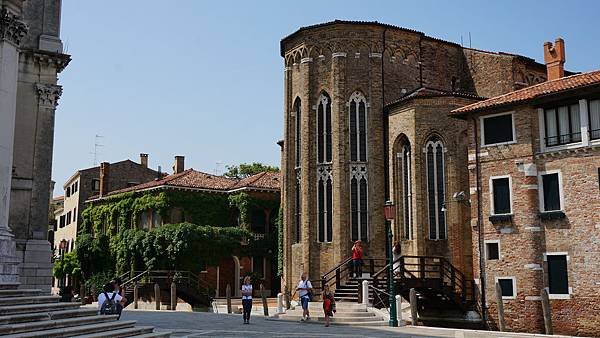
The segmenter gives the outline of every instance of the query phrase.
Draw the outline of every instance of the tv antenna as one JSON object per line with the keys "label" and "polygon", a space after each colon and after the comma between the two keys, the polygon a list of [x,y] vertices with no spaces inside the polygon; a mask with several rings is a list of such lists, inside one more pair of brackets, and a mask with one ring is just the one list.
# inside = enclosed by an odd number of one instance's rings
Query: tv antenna
{"label": "tv antenna", "polygon": [[94,151],[89,154],[92,154],[94,156],[94,160],[93,162],[94,166],[98,165],[98,156],[99,152],[98,149],[99,147],[103,147],[104,145],[99,143],[101,138],[104,138],[104,136],[97,134],[96,133],[94,140]]}
{"label": "tv antenna", "polygon": [[218,175],[222,175],[221,174],[222,169],[223,161],[218,161],[215,163],[215,167],[214,174],[218,176]]}

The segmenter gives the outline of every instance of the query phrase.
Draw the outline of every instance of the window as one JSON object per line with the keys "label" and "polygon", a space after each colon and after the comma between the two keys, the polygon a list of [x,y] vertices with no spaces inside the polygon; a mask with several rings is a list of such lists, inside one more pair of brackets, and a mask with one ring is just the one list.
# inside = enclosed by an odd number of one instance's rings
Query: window
{"label": "window", "polygon": [[73,211],[73,222],[76,222],[77,220],[77,208],[74,208]]}
{"label": "window", "polygon": [[589,116],[588,115],[590,140],[600,139],[600,98],[595,100],[590,100],[588,103],[588,110]]}
{"label": "window", "polygon": [[515,133],[512,113],[507,113],[509,114],[494,115],[481,118],[482,140],[483,145],[489,145],[509,143],[515,142]]}
{"label": "window", "polygon": [[66,197],[70,197],[71,195],[71,188],[70,186],[66,188]]}
{"label": "window", "polygon": [[59,219],[59,227],[61,228],[65,227],[66,223],[66,215],[61,215]]}
{"label": "window", "polygon": [[491,210],[493,215],[511,214],[511,184],[510,177],[491,177],[491,193],[492,197],[491,199],[492,203]]}
{"label": "window", "polygon": [[295,199],[295,243],[299,243],[301,239],[301,222],[302,218],[301,216],[302,212],[301,199],[301,187],[300,174],[297,170],[296,176]]}
{"label": "window", "polygon": [[317,193],[318,201],[318,242],[332,242],[332,182],[331,175],[329,174],[318,179]]}
{"label": "window", "polygon": [[427,192],[428,206],[429,234],[429,239],[436,240],[441,240],[446,239],[446,224],[445,213],[441,210],[445,201],[445,170],[444,155],[445,149],[440,139],[434,136],[427,142],[425,147],[426,157]]}
{"label": "window", "polygon": [[92,190],[95,191],[99,191],[100,189],[100,180],[98,179],[92,179]]}
{"label": "window", "polygon": [[159,212],[155,211],[152,211],[152,227],[154,228],[158,227],[162,225],[162,218]]}
{"label": "window", "polygon": [[499,245],[499,241],[486,241],[485,245],[486,255],[486,259],[489,260],[499,260],[500,258]]}
{"label": "window", "polygon": [[502,294],[502,298],[505,299],[515,299],[516,297],[516,281],[515,277],[497,277],[496,280],[500,286],[501,288]]}
{"label": "window", "polygon": [[366,176],[359,174],[353,174],[351,180],[351,216],[352,232],[351,236],[353,241],[359,240],[366,241],[368,238],[368,200],[367,181]]}
{"label": "window", "polygon": [[568,295],[569,293],[568,279],[567,262],[568,259],[566,254],[546,254],[547,262],[548,274],[549,292],[547,293],[554,295]]}
{"label": "window", "polygon": [[301,166],[301,102],[300,98],[296,98],[294,105],[295,119],[295,165],[297,168]]}
{"label": "window", "polygon": [[66,222],[67,226],[69,224],[71,224],[72,215],[71,211],[69,211],[66,216]]}
{"label": "window", "polygon": [[579,109],[579,103],[569,105],[546,109],[544,111],[545,135],[546,135],[545,142],[548,147],[566,144],[581,141],[581,125]]}
{"label": "window", "polygon": [[149,211],[144,211],[140,213],[138,217],[138,226],[143,229],[148,230],[150,226],[150,216]]}
{"label": "window", "polygon": [[367,160],[367,105],[365,97],[359,92],[352,93],[352,95],[348,104],[349,108],[349,114],[350,128],[349,132],[350,138],[350,161],[356,162],[359,161],[363,162]]}
{"label": "window", "polygon": [[332,138],[331,131],[332,133],[331,122],[331,100],[327,94],[323,93],[320,97],[317,106],[317,163],[330,163],[332,160]]}
{"label": "window", "polygon": [[412,189],[411,174],[412,176],[411,167],[411,149],[409,141],[406,139],[401,147],[401,151],[397,154],[399,171],[398,180],[401,189],[399,193],[400,198],[399,199],[402,203],[402,238],[407,240],[411,239],[412,217]]}
{"label": "window", "polygon": [[77,192],[78,190],[78,181],[74,182],[72,185],[72,189],[71,189],[73,194]]}
{"label": "window", "polygon": [[543,211],[557,211],[561,210],[561,184],[559,175],[558,171],[553,173],[547,173],[541,174],[541,194],[540,203]]}

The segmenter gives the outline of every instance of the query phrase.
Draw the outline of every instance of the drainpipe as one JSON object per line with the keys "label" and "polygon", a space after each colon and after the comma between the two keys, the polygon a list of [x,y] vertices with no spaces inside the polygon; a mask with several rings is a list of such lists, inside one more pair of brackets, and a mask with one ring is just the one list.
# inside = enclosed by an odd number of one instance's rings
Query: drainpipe
{"label": "drainpipe", "polygon": [[473,121],[474,134],[476,167],[476,178],[477,200],[477,222],[478,236],[479,258],[479,270],[481,293],[481,299],[482,319],[485,326],[487,329],[486,292],[486,275],[485,271],[484,242],[484,236],[482,228],[483,226],[482,215],[481,181],[480,157],[479,154],[480,150],[477,120],[474,116]]}
{"label": "drainpipe", "polygon": [[386,45],[386,34],[387,28],[384,28],[382,39],[382,45],[381,70],[381,76],[382,98],[382,107],[384,127],[383,131],[384,145],[384,165],[385,163],[384,173],[385,185],[384,183],[385,191],[385,198],[384,203],[390,200],[389,172],[389,148],[388,144],[389,138],[389,134],[388,130],[389,126],[389,116],[385,108],[385,84],[384,61],[384,56]]}

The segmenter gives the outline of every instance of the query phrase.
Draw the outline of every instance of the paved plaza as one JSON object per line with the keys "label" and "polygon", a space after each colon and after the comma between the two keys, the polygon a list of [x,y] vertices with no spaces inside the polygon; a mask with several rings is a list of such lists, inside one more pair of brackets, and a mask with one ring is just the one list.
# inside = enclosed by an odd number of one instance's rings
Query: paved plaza
{"label": "paved plaza", "polygon": [[253,316],[250,325],[243,325],[241,315],[233,315],[195,312],[179,312],[126,310],[120,320],[136,320],[138,325],[150,325],[155,326],[157,332],[168,330],[173,332],[172,337],[325,337],[456,337],[464,338],[477,337],[549,337],[542,335],[520,334],[479,331],[406,326],[401,328],[377,327],[361,327],[335,326],[325,327],[321,324],[267,320],[262,316]]}

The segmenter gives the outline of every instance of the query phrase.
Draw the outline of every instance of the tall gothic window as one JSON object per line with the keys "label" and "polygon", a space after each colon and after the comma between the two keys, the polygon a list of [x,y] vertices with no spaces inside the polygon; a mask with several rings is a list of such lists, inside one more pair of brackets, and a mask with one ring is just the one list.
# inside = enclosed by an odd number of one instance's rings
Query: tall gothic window
{"label": "tall gothic window", "polygon": [[401,196],[403,214],[402,221],[402,239],[411,239],[412,227],[412,184],[411,177],[412,173],[411,162],[411,149],[409,141],[405,141],[398,156],[399,161],[398,164],[400,168],[400,174],[398,177],[401,182],[401,191],[400,198]]}
{"label": "tall gothic window", "polygon": [[429,239],[436,240],[441,240],[446,239],[446,222],[445,213],[442,209],[445,202],[445,172],[444,153],[445,149],[442,142],[438,137],[434,136],[427,142],[425,147],[426,159],[427,189],[428,212],[429,230]]}
{"label": "tall gothic window", "polygon": [[367,110],[368,106],[365,97],[359,92],[353,92],[348,103],[349,114],[350,176],[350,197],[351,219],[351,234],[352,240],[368,240],[368,186],[367,163]]}
{"label": "tall gothic window", "polygon": [[331,121],[331,98],[324,92],[319,98],[317,106],[317,163],[330,163],[332,160],[332,138],[331,134],[332,130]]}
{"label": "tall gothic window", "polygon": [[317,126],[317,207],[318,239],[319,242],[332,242],[333,224],[332,179],[331,171],[332,153],[332,136],[331,113],[331,99],[326,93],[322,93],[319,98],[316,106],[317,120],[316,118]]}
{"label": "tall gothic window", "polygon": [[301,172],[301,102],[300,98],[297,98],[294,103],[295,121],[295,165],[296,181],[294,203],[295,216],[294,219],[295,226],[294,228],[295,234],[294,238],[296,243],[299,243],[301,239],[301,222],[302,218],[301,216],[302,212],[301,205],[301,182],[300,178]]}

